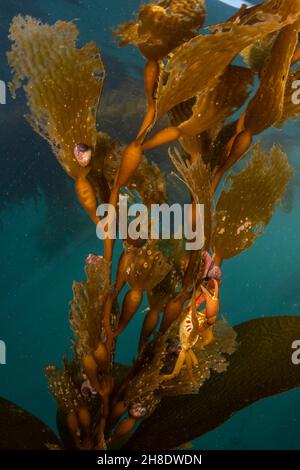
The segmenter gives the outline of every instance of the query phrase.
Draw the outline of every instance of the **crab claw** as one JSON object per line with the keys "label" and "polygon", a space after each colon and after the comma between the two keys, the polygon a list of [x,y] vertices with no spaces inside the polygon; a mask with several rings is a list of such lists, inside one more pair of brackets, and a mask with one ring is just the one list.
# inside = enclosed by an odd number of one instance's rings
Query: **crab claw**
{"label": "crab claw", "polygon": [[200,305],[204,303],[206,299],[206,295],[203,293],[197,298],[196,303],[196,308],[200,307]]}
{"label": "crab claw", "polygon": [[202,291],[205,297],[206,305],[205,312],[207,319],[209,323],[214,323],[216,320],[218,316],[219,310],[219,285],[217,281],[213,279],[214,288],[212,293],[202,285],[201,286]]}

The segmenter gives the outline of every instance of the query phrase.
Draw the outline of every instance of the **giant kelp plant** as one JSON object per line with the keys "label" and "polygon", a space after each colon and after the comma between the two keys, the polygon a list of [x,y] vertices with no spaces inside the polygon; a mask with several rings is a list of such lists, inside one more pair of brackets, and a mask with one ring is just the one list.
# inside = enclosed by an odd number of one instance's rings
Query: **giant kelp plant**
{"label": "giant kelp plant", "polygon": [[[104,242],[104,256],[88,254],[85,265],[86,281],[74,282],[70,313],[70,324],[74,334],[72,359],[64,357],[62,368],[47,366],[46,371],[50,390],[57,402],[60,419],[72,437],[68,445],[81,449],[119,448],[135,430],[140,420],[146,423],[164,397],[198,394],[213,372],[226,373],[231,354],[236,355],[236,333],[219,314],[219,292],[222,287],[222,262],[239,254],[253,245],[271,219],[277,204],[284,197],[291,174],[287,156],[277,144],[266,152],[255,138],[267,129],[298,117],[300,109],[291,103],[292,83],[298,75],[300,16],[300,0],[270,0],[251,8],[243,7],[229,20],[202,31],[206,14],[205,0],[158,0],[142,6],[133,21],[121,25],[115,32],[121,46],[130,44],[137,47],[146,60],[144,77],[146,101],[145,117],[130,144],[116,142],[96,128],[96,115],[101,116],[98,110],[105,74],[99,48],[92,42],[80,48],[76,45],[78,30],[74,23],[59,21],[52,27],[30,17],[14,17],[10,31],[12,47],[7,57],[13,73],[11,88],[13,94],[23,85],[30,112],[27,118],[33,129],[48,141],[58,161],[74,182],[76,195],[93,222],[98,225],[97,205],[107,201],[116,208],[121,194],[131,202],[142,201],[146,206],[168,202],[166,178],[157,165],[146,158],[150,151],[169,144],[169,150],[161,149],[161,158],[170,158],[178,177],[186,183],[193,209],[190,222],[194,226],[197,203],[205,206],[205,246],[199,251],[186,251],[182,240],[154,240],[149,236],[126,240],[114,280],[111,267],[115,240],[107,238]],[[114,360],[117,341],[134,315],[138,313],[145,293],[149,304],[140,335],[139,350],[134,364],[123,373]],[[163,119],[169,124],[156,131],[156,124]],[[127,291],[121,306],[119,295],[126,285]],[[238,161],[240,165],[235,173],[227,173]],[[238,65],[236,60],[240,54],[245,65]]]}

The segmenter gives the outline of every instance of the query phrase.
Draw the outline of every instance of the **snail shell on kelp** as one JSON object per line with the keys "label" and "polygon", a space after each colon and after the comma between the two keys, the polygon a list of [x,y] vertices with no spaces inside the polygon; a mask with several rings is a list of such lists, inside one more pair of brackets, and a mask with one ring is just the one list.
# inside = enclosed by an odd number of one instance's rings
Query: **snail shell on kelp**
{"label": "snail shell on kelp", "polygon": [[77,143],[74,147],[74,154],[75,158],[80,166],[82,167],[86,167],[90,164],[92,157],[92,148],[87,145],[83,143]]}
{"label": "snail shell on kelp", "polygon": [[86,259],[86,268],[92,268],[95,270],[97,270],[100,266],[102,259],[102,257],[92,253],[88,255]]}
{"label": "snail shell on kelp", "polygon": [[89,380],[87,379],[82,383],[81,388],[81,393],[84,398],[89,399],[97,394],[96,390],[93,388]]}
{"label": "snail shell on kelp", "polygon": [[130,416],[136,419],[141,419],[147,415],[147,410],[145,406],[144,406],[140,403],[135,403],[131,405],[130,406],[128,412]]}
{"label": "snail shell on kelp", "polygon": [[209,269],[208,275],[209,279],[221,280],[222,275],[222,271],[220,267],[215,264]]}
{"label": "snail shell on kelp", "polygon": [[105,262],[104,258],[95,254],[89,254],[86,259],[85,266],[85,270],[88,278],[98,276],[99,273],[103,270]]}
{"label": "snail shell on kelp", "polygon": [[205,279],[214,279],[220,281],[222,276],[222,272],[220,267],[218,266],[210,255],[206,250],[203,254],[202,259],[202,278]]}

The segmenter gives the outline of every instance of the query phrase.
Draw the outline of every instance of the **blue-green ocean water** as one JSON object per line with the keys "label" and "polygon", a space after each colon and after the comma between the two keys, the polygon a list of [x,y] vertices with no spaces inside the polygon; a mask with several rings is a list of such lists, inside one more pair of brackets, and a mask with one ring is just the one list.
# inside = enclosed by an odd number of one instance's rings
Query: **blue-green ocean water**
{"label": "blue-green ocean water", "polygon": [[[101,243],[96,237],[94,229],[77,202],[70,181],[60,168],[46,143],[34,134],[23,118],[25,107],[24,97],[20,94],[15,102],[8,96],[6,105],[0,105],[0,267],[0,338],[7,344],[7,365],[0,367],[0,395],[19,404],[55,428],[55,405],[47,390],[43,369],[49,363],[60,363],[63,352],[69,349],[68,304],[71,298],[72,280],[82,280],[84,259],[89,252],[101,253]],[[274,130],[263,136],[266,146],[279,141],[288,153],[295,172],[283,205],[279,208],[264,234],[250,250],[225,263],[222,296],[222,311],[233,325],[255,317],[282,314],[300,314],[300,292],[299,288],[300,264],[299,214],[300,210],[300,143],[299,122],[280,130]],[[111,38],[112,28],[120,22],[129,20],[141,0],[2,0],[0,11],[0,79],[8,82],[9,74],[5,54],[9,47],[8,25],[15,14],[29,14],[51,23],[59,19],[78,19],[81,44],[94,39],[101,48],[107,71],[106,92],[119,88],[129,76],[138,81],[142,75],[143,60],[133,48],[117,49]],[[237,414],[222,426],[195,441],[194,448],[201,449],[295,449],[299,449],[300,419],[300,389],[256,403]],[[117,360],[129,364],[135,354],[142,315],[137,315],[120,340]],[[208,0],[209,10],[208,23],[218,22],[233,14],[235,10],[216,0]],[[122,115],[119,127],[103,128],[99,120],[100,129],[109,131],[129,141],[132,135],[122,131]],[[163,169],[168,169],[167,164],[162,162]]]}

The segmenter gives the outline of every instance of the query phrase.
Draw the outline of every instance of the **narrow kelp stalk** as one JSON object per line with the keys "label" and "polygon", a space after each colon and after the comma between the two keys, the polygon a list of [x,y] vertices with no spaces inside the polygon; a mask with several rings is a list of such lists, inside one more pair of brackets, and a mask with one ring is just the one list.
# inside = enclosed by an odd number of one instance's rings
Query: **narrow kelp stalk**
{"label": "narrow kelp stalk", "polygon": [[[214,26],[209,34],[198,34],[205,18],[205,0],[160,0],[142,5],[135,20],[119,27],[115,34],[121,37],[120,45],[131,44],[137,46],[146,60],[144,75],[146,106],[144,118],[137,126],[134,139],[127,145],[115,141],[96,129],[96,119],[105,73],[99,50],[93,42],[78,49],[76,42],[78,31],[74,23],[58,22],[51,27],[29,17],[15,17],[11,25],[10,38],[14,44],[7,56],[13,72],[12,93],[23,85],[30,110],[29,120],[34,130],[47,140],[60,164],[74,181],[77,198],[93,222],[98,225],[100,218],[96,213],[99,202],[109,202],[115,210],[123,197],[130,202],[143,201],[147,207],[168,201],[166,179],[157,165],[147,160],[146,153],[170,143],[169,156],[189,192],[191,204],[189,226],[195,228],[197,204],[204,204],[204,247],[194,251],[185,250],[185,240],[152,240],[149,233],[134,240],[128,236],[118,263],[116,278],[111,275],[115,240],[107,237],[104,241],[104,257],[90,254],[85,261],[86,281],[74,283],[70,314],[70,322],[74,335],[72,360],[64,359],[62,369],[50,365],[46,370],[50,389],[58,404],[59,411],[65,418],[75,446],[80,449],[119,448],[141,420],[147,420],[164,396],[196,393],[210,377],[212,370],[222,374],[228,367],[228,358],[236,349],[236,334],[225,320],[219,320],[222,261],[238,255],[253,244],[270,220],[277,204],[284,196],[291,173],[287,157],[282,149],[275,145],[268,153],[257,144],[249,150],[253,137],[272,126],[299,115],[299,107],[291,110],[288,98],[292,79],[298,72],[290,68],[297,60],[300,8],[300,0],[270,0],[253,8],[243,8],[225,23]],[[114,357],[117,340],[139,309],[146,294],[149,304],[140,336],[138,357],[124,379],[119,381],[116,375]],[[218,193],[223,176],[243,157],[247,165],[240,173],[227,176],[225,189]],[[243,56],[247,67],[237,66],[231,63],[239,53]],[[162,117],[169,117],[169,123],[156,131],[155,126]],[[126,285],[128,290],[120,307],[119,295]],[[255,74],[259,80],[258,88],[253,90]],[[249,103],[250,87],[253,95]]]}

